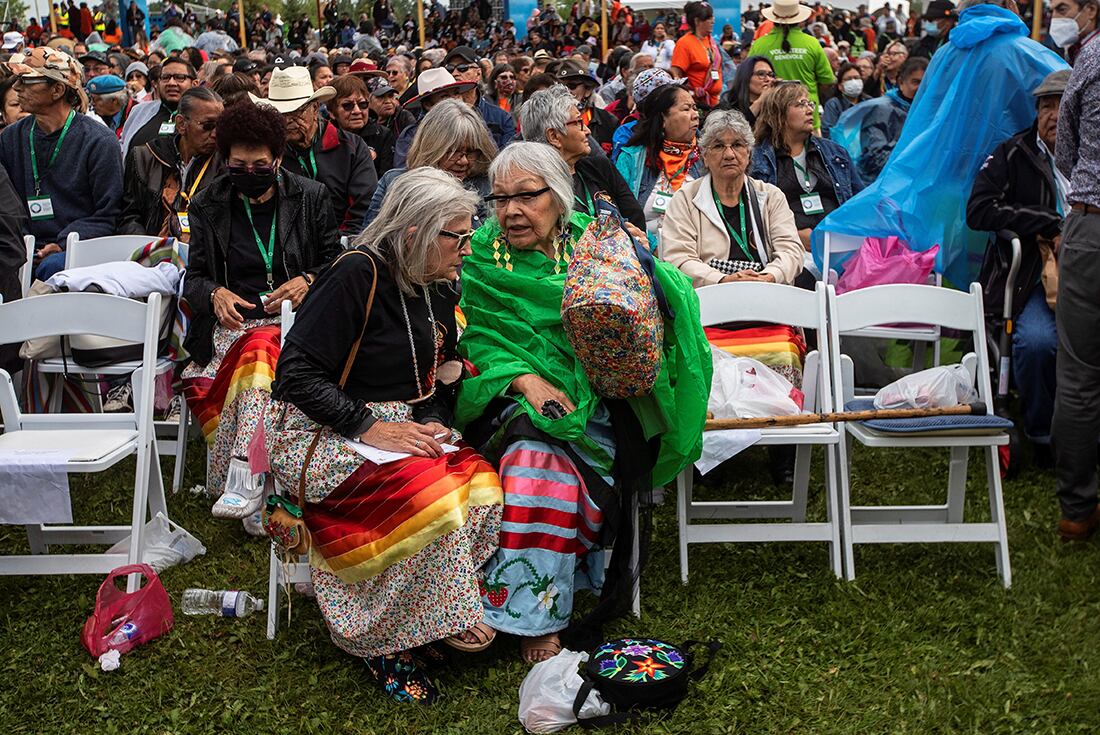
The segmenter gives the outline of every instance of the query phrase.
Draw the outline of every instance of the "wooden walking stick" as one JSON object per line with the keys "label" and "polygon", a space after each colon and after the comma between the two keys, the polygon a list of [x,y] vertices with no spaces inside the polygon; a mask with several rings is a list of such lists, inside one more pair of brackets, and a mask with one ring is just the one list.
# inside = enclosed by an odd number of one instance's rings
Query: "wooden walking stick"
{"label": "wooden walking stick", "polygon": [[881,409],[843,412],[813,413],[751,418],[716,419],[709,416],[704,427],[706,431],[742,429],[768,428],[809,424],[886,419],[919,418],[941,416],[985,415],[987,411],[986,405],[980,401],[975,403],[941,408],[923,408]]}

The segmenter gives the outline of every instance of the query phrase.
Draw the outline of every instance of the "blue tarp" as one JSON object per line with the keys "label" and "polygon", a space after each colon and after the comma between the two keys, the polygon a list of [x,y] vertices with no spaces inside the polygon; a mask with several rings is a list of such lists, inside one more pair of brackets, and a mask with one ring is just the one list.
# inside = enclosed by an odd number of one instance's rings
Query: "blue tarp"
{"label": "blue tarp", "polygon": [[[976,173],[996,145],[1033,124],[1036,116],[1036,102],[1031,93],[1050,72],[1069,67],[1058,55],[1026,37],[1029,30],[1016,14],[993,5],[978,5],[961,12],[959,25],[951,31],[949,42],[935,53],[905,122],[899,142],[877,180],[826,217],[814,231],[812,243],[814,259],[821,266],[824,231],[855,236],[899,236],[918,252],[941,244],[935,267],[951,284],[965,288],[976,274],[989,234],[973,232],[965,225],[965,209]],[[831,258],[830,267],[836,268],[849,253]]]}

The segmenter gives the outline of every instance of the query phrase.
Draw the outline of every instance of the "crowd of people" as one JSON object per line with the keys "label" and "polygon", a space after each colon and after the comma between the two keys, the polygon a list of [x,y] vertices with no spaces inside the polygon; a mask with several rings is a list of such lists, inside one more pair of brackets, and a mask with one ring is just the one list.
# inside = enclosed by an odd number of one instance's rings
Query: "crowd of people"
{"label": "crowd of people", "polygon": [[[693,287],[754,280],[811,288],[822,275],[813,255],[822,227],[865,201],[875,185],[916,184],[922,172],[898,168],[929,113],[964,116],[976,100],[941,95],[956,75],[986,73],[974,49],[997,38],[1034,62],[981,101],[993,115],[1012,104],[1012,131],[975,122],[983,142],[950,141],[975,159],[954,211],[975,232],[1015,231],[1024,246],[1016,287],[1012,359],[1024,430],[1040,463],[1056,463],[1064,540],[1086,540],[1100,524],[1096,500],[1098,409],[1096,272],[1100,231],[1100,51],[1097,0],[1053,0],[1042,44],[1027,39],[1030,10],[1010,0],[930,0],[919,14],[900,4],[848,12],[786,0],[744,12],[741,28],[715,28],[714,7],[699,0],[654,16],[612,2],[608,48],[602,51],[599,7],[590,0],[538,8],[521,30],[481,0],[462,8],[426,7],[423,47],[416,23],[381,0],[356,20],[329,3],[318,25],[257,10],[244,29],[235,10],[200,20],[171,2],[153,31],[132,3],[119,19],[70,0],[48,22],[8,23],[0,56],[0,296],[20,299],[25,234],[34,237],[33,276],[43,282],[65,267],[66,240],[136,233],[187,244],[182,298],[190,321],[176,384],[205,434],[213,512],[260,536],[264,486],[249,457],[262,446],[277,485],[300,490],[312,536],[312,589],[336,646],[366,662],[382,689],[398,701],[432,701],[438,641],[463,651],[483,650],[500,632],[521,636],[524,661],[541,661],[558,653],[579,592],[622,584],[603,564],[603,549],[630,527],[617,498],[667,482],[697,457],[710,380],[709,340],[736,328],[703,331]],[[626,232],[658,253],[655,276],[678,319],[665,333],[661,357],[670,375],[645,401],[603,398],[594,389],[565,334],[560,309],[570,255],[605,199],[621,213]],[[989,246],[978,278],[992,295],[1004,291],[1008,240],[983,234]],[[806,342],[789,328],[775,368],[798,382]],[[794,456],[772,452],[772,479],[790,483]],[[347,440],[407,457],[376,464]],[[280,307],[287,300],[297,312],[292,330],[280,336]],[[1066,263],[1056,294],[1044,287],[1049,269]],[[942,153],[925,139],[918,152],[927,159]],[[8,350],[3,365],[14,373],[22,363]]]}

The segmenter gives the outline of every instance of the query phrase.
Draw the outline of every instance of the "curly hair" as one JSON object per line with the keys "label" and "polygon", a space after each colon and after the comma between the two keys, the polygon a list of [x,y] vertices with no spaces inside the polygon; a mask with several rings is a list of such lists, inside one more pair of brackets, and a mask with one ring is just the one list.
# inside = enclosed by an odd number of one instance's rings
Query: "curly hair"
{"label": "curly hair", "polygon": [[228,159],[231,147],[237,144],[268,147],[274,159],[282,156],[286,145],[286,124],[282,115],[273,108],[266,105],[240,103],[227,106],[224,112],[218,117],[216,131],[217,148],[224,159]]}

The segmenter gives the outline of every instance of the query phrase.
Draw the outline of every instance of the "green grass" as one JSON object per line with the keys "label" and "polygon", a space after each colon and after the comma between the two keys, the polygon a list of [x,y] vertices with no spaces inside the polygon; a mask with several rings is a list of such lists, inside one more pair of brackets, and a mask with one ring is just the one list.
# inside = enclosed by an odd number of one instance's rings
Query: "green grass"
{"label": "green grass", "polygon": [[[990,546],[879,546],[857,549],[858,581],[846,584],[831,577],[824,545],[789,544],[692,547],[690,585],[680,586],[673,496],[656,514],[653,558],[643,580],[643,618],[615,620],[607,635],[640,634],[672,640],[718,637],[725,645],[710,673],[672,716],[616,730],[661,733],[1095,733],[1100,725],[1100,544],[1064,547],[1054,536],[1057,509],[1051,476],[1030,469],[1005,487],[1015,586],[1006,592],[998,582]],[[123,657],[120,671],[104,674],[82,648],[78,638],[100,580],[92,576],[71,577],[0,577],[0,722],[4,733],[518,733],[518,688],[525,674],[515,641],[502,637],[487,653],[461,660],[439,678],[447,699],[432,707],[392,705],[375,691],[360,663],[333,647],[313,602],[295,596],[294,621],[269,643],[262,615],[239,621],[179,616],[171,633]],[[266,593],[267,545],[245,537],[240,525],[211,519],[208,498],[183,493],[168,498],[171,515],[207,544],[209,554],[162,576],[176,606],[185,587],[239,588]],[[946,452],[878,453],[857,450],[853,481],[856,502],[910,497],[932,502],[946,483]],[[72,486],[78,521],[90,508],[125,519],[132,464],[92,481],[77,477]],[[742,495],[761,493],[767,474],[761,451],[755,450],[737,461],[732,489]],[[967,514],[985,518],[984,467],[972,459]],[[21,528],[0,528],[0,551],[24,551]],[[193,445],[187,485],[202,481],[200,448]]]}

